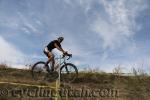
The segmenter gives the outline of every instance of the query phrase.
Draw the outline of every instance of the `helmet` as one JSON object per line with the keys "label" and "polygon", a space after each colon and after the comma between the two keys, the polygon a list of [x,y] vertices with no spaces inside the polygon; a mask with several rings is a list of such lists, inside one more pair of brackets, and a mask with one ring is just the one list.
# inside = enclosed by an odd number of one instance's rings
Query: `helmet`
{"label": "helmet", "polygon": [[58,41],[62,42],[64,39],[64,37],[58,37]]}

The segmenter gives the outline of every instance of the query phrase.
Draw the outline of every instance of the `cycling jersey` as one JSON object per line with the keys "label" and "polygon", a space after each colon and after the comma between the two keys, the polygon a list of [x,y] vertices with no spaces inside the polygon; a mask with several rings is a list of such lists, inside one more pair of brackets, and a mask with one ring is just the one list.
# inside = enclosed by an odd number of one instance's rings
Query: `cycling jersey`
{"label": "cycling jersey", "polygon": [[52,50],[56,48],[54,44],[56,43],[61,49],[61,44],[57,41],[59,40],[55,40],[51,41],[47,46],[47,48],[51,53]]}

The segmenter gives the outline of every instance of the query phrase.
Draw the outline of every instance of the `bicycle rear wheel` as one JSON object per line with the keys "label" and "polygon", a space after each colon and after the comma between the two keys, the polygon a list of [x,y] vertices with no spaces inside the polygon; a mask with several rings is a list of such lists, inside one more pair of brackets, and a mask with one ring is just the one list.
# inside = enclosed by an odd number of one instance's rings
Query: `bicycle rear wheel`
{"label": "bicycle rear wheel", "polygon": [[41,61],[40,61],[36,63],[35,63],[32,68],[32,78],[38,81],[40,81],[45,80],[46,76],[48,72],[47,72],[45,67],[44,69],[45,65],[45,62]]}
{"label": "bicycle rear wheel", "polygon": [[65,82],[70,83],[74,81],[78,76],[78,70],[76,66],[70,63],[67,63],[61,67],[60,70],[60,78],[62,82]]}

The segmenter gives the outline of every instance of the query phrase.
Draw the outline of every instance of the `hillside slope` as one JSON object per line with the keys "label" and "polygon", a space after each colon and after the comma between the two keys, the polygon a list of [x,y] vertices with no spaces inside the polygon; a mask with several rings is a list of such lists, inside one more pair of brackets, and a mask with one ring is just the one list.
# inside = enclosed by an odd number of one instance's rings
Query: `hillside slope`
{"label": "hillside slope", "polygon": [[[66,91],[61,94],[61,100],[94,100],[92,99],[101,100],[149,100],[150,96],[150,80],[149,76],[120,76],[111,74],[103,73],[94,73],[90,72],[86,73],[80,72],[78,78],[74,81],[75,82],[70,84],[68,83],[62,83],[61,86],[61,90],[69,90],[66,92]],[[32,79],[30,70],[25,70],[9,68],[0,68],[0,100],[10,100],[50,100],[50,95],[46,95],[46,96],[41,95],[37,97],[32,95],[33,90],[45,89],[48,90],[54,90],[55,85],[55,81],[49,81],[51,82],[45,81],[36,81]],[[89,93],[89,94],[84,95],[76,92],[81,92],[81,89],[83,93],[83,90]],[[28,93],[30,89],[31,94],[25,94],[28,90]],[[9,92],[7,93],[3,90],[8,90]],[[37,87],[39,86],[47,86],[45,87]],[[66,95],[70,96],[68,97],[64,96]],[[71,92],[73,94],[68,94]],[[8,95],[3,95],[6,94],[7,94]],[[66,94],[64,95],[65,92]]]}

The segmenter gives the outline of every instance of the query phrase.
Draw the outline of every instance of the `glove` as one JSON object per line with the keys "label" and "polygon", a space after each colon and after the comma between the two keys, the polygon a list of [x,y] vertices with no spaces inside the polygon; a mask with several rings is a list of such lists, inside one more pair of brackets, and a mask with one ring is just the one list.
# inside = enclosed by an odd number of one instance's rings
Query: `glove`
{"label": "glove", "polygon": [[63,55],[67,55],[68,53],[66,50],[63,54]]}

